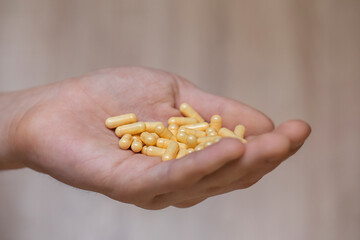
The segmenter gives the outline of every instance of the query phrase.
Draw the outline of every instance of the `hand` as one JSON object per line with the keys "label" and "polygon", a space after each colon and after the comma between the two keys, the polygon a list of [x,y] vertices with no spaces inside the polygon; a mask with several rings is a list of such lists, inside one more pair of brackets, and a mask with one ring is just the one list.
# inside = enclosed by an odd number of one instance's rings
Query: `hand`
{"label": "hand", "polygon": [[[10,131],[9,144],[11,157],[25,166],[50,175],[60,181],[76,187],[101,193],[122,202],[131,203],[146,209],[160,209],[172,205],[179,207],[188,207],[198,203],[211,196],[249,187],[298,150],[310,133],[310,127],[302,121],[295,120],[284,123],[274,130],[272,121],[255,109],[233,100],[212,95],[202,91],[189,82],[178,76],[156,70],[140,68],[104,69],[81,77],[70,79],[46,86],[16,93],[13,102],[16,112]],[[244,145],[240,141],[233,139],[224,139],[204,150],[192,153],[181,159],[162,162],[160,158],[136,154],[129,150],[121,150],[118,146],[118,140],[113,131],[106,128],[103,123],[107,117],[133,112],[137,115],[139,121],[160,121],[167,122],[168,117],[181,115],[177,108],[184,102],[190,103],[208,122],[213,113],[223,116],[223,125],[231,129],[240,123],[245,125],[248,143]]]}

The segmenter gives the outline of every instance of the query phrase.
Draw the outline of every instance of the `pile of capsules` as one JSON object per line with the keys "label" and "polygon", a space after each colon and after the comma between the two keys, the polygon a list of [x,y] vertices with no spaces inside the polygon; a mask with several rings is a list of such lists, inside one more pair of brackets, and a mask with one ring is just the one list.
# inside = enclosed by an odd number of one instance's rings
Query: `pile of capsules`
{"label": "pile of capsules", "polygon": [[182,103],[179,108],[184,117],[172,117],[168,119],[168,128],[161,122],[137,122],[137,116],[132,113],[122,115],[108,118],[105,122],[106,127],[110,129],[115,129],[115,134],[120,138],[119,143],[119,147],[124,150],[131,148],[132,151],[137,153],[140,152],[148,156],[155,156],[162,157],[163,161],[180,158],[192,152],[201,150],[225,137],[238,138],[241,142],[246,143],[244,138],[245,128],[243,125],[237,125],[233,131],[226,128],[222,127],[222,118],[218,115],[213,115],[209,125],[188,103]]}

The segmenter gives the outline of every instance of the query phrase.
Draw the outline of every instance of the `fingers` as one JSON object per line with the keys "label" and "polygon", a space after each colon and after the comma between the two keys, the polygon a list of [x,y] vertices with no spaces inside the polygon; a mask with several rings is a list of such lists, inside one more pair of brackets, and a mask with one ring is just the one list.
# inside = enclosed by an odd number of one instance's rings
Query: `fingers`
{"label": "fingers", "polygon": [[187,208],[195,205],[198,204],[203,201],[207,199],[208,198],[196,198],[198,199],[194,199],[186,201],[185,201],[178,203],[174,204],[173,206],[180,208]]}
{"label": "fingers", "polygon": [[[247,187],[255,182],[268,172],[273,169],[283,161],[287,157],[290,150],[290,143],[286,136],[275,133],[266,133],[254,139],[246,144],[246,150],[243,156],[236,161],[231,162],[212,174],[206,176],[193,186],[190,188],[183,191],[172,192],[161,196],[162,201],[167,202],[177,202],[186,201],[191,195],[191,198],[204,198],[230,191],[235,190],[233,184],[231,184],[242,178],[243,187]],[[239,187],[238,183],[235,187]]]}
{"label": "fingers", "polygon": [[246,105],[234,100],[210,94],[203,91],[194,86],[194,85],[183,79],[179,79],[179,93],[176,102],[176,107],[179,107],[180,103],[187,102],[197,111],[208,121],[209,121],[212,115],[218,114],[223,117],[223,125],[228,128],[233,129],[238,124],[244,124],[247,130],[245,135],[257,135],[274,130],[274,125],[270,119],[262,113]]}
{"label": "fingers", "polygon": [[291,120],[282,124],[278,127],[276,128],[274,132],[282,134],[288,137],[291,143],[291,150],[297,150],[304,142],[311,132],[311,127],[305,122],[301,120]]}
{"label": "fingers", "polygon": [[145,189],[149,189],[159,195],[156,199],[157,204],[162,204],[171,203],[168,201],[164,201],[161,199],[163,194],[169,192],[178,191],[189,188],[205,176],[214,172],[233,160],[239,159],[244,153],[244,145],[239,141],[231,139],[225,139],[209,147],[204,150],[195,152],[186,156],[182,159],[169,161],[158,165],[152,168],[147,174],[144,181],[146,184]]}

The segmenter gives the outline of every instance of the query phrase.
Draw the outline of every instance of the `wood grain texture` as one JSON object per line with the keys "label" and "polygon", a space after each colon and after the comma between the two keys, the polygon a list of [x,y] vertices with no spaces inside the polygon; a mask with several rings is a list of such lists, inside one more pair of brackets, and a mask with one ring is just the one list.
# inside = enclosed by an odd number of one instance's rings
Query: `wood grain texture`
{"label": "wood grain texture", "polygon": [[360,98],[360,0],[322,0],[314,1],[294,0],[254,1],[232,0],[186,0],[178,1],[156,0],[105,0],[101,1],[89,0],[56,1],[42,0],[0,0],[0,91],[16,90],[57,81],[104,67],[131,65],[149,66],[174,72],[184,76],[205,90],[242,101],[265,112],[278,124],[290,118],[302,118],[310,122],[314,132],[301,151],[251,188],[212,198],[197,206],[189,209],[171,208],[159,211],[148,211],[113,201],[103,196],[71,188],[47,176],[28,170],[0,172],[0,239],[106,239],[295,239],[360,239]]}

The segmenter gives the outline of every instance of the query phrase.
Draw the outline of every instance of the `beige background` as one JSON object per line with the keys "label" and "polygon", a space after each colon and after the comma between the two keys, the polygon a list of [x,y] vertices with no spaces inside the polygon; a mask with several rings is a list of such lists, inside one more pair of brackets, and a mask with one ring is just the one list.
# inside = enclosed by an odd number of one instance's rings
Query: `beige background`
{"label": "beige background", "polygon": [[104,67],[130,65],[144,65],[175,72],[186,77],[204,89],[245,102],[265,112],[278,123],[291,118],[303,118],[313,126],[313,133],[301,151],[251,188],[212,198],[197,206],[189,209],[170,208],[159,211],[149,211],[113,201],[101,195],[72,188],[44,175],[28,170],[0,172],[0,239],[32,240],[63,239],[245,239],[290,239],[294,240],[313,239],[360,239],[360,28],[360,0],[256,0],[252,1],[188,0],[169,1],[63,0],[0,0],[0,91],[8,91],[26,88],[56,81]]}

